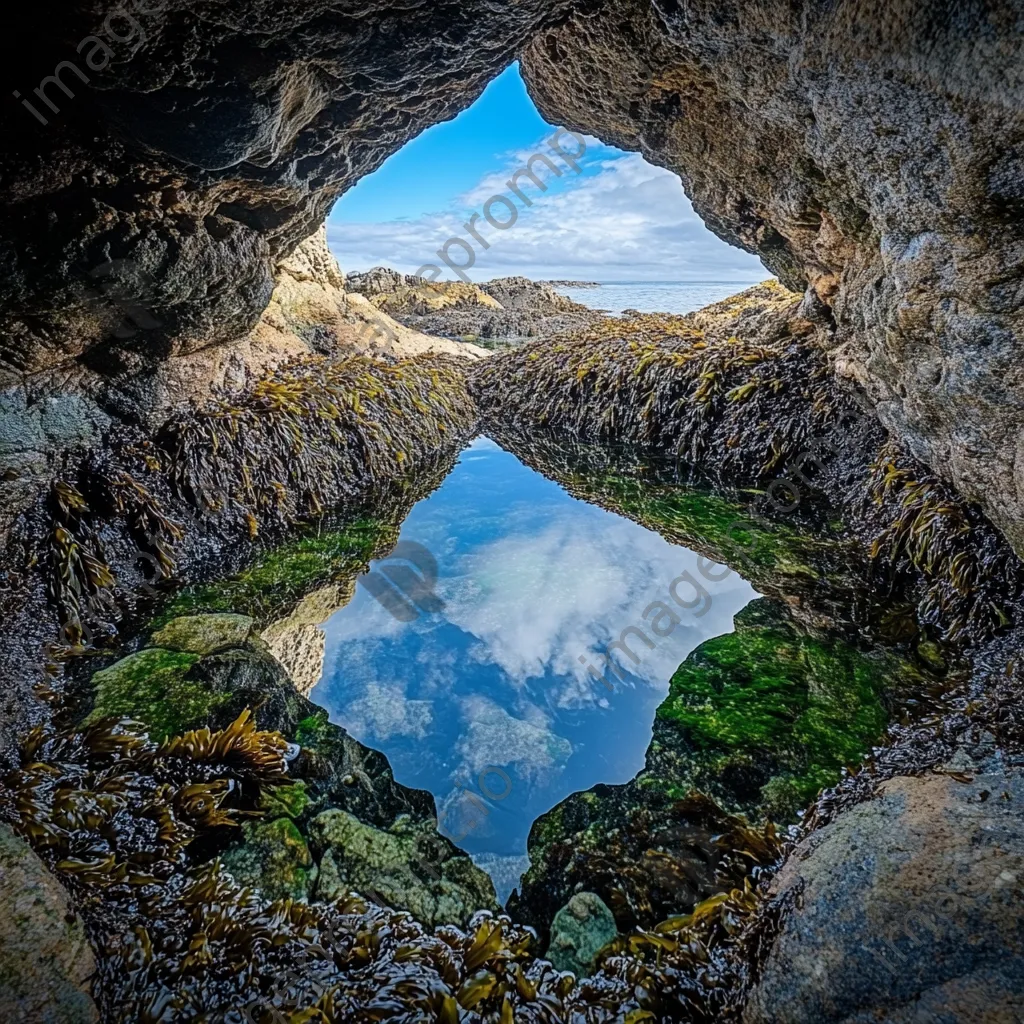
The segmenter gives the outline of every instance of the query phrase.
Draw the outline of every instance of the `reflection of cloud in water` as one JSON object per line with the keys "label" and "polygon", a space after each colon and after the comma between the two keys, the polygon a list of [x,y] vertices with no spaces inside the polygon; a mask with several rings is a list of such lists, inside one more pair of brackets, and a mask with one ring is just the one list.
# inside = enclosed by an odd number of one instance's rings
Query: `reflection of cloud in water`
{"label": "reflection of cloud in water", "polygon": [[[489,441],[477,440],[439,491],[413,509],[401,537],[425,545],[438,559],[443,612],[399,623],[361,587],[352,602],[326,622],[327,660],[323,679],[312,696],[359,739],[385,751],[400,782],[432,791],[446,831],[473,855],[491,854],[497,873],[516,871],[532,821],[571,792],[602,782],[624,782],[642,767],[655,708],[677,666],[705,639],[731,631],[733,615],[756,595],[749,585],[734,573],[717,583],[702,580],[697,556],[630,521],[573,498]],[[588,673],[579,656],[600,667],[606,647],[636,625],[657,643],[652,650],[634,636],[630,643],[638,662],[616,659],[630,674],[610,692]],[[686,570],[713,595],[709,610],[701,616],[672,602],[669,584]],[[672,608],[680,623],[668,637],[658,637],[644,620],[644,609],[659,601]],[[480,773],[490,765],[500,768],[511,779],[512,791],[500,801],[481,793]],[[498,775],[488,776],[491,789],[501,788]]]}
{"label": "reflection of cloud in water", "polygon": [[[466,726],[456,748],[462,759],[459,771],[469,770],[475,783],[476,775],[488,766],[512,766],[515,779],[531,782],[548,781],[554,772],[561,770],[573,750],[569,741],[555,734],[541,711],[533,706],[529,710],[532,721],[516,718],[494,702],[482,696],[469,696],[460,701],[460,714]],[[499,785],[496,780],[488,784],[494,789]]]}
{"label": "reflection of cloud in water", "polygon": [[643,625],[643,611],[656,599],[670,603],[682,622],[668,638],[658,638],[646,630],[656,642],[655,650],[634,643],[640,655],[640,665],[629,664],[632,676],[662,689],[681,660],[704,639],[730,630],[733,615],[755,595],[750,586],[735,575],[706,586],[714,599],[703,617],[673,604],[667,590],[672,579],[686,569],[696,576],[698,555],[680,548],[626,520],[607,515],[587,523],[587,533],[581,533],[578,513],[573,509],[538,533],[504,536],[464,555],[458,564],[458,576],[441,581],[441,594],[447,603],[446,617],[480,641],[473,653],[479,660],[497,663],[513,683],[521,687],[532,679],[559,676],[557,704],[569,707],[598,697],[577,657],[601,650],[631,624]]}
{"label": "reflection of cloud in water", "polygon": [[353,701],[347,707],[345,713],[346,727],[355,734],[379,742],[398,736],[406,736],[420,739],[424,738],[432,721],[432,705],[430,701],[408,699],[401,684],[383,684],[371,682],[366,687],[364,696]]}

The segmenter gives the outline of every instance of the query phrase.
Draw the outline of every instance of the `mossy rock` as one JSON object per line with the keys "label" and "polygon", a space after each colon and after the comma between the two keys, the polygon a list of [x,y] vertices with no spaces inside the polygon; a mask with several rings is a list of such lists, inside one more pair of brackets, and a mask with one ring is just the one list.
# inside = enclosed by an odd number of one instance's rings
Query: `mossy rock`
{"label": "mossy rock", "polygon": [[397,536],[397,527],[372,519],[360,519],[343,527],[297,538],[263,553],[248,568],[225,579],[186,589],[171,600],[154,622],[159,628],[176,617],[199,612],[233,612],[251,616],[262,624],[268,622],[312,591],[327,584],[357,577],[377,551]]}
{"label": "mossy rock", "polygon": [[310,803],[311,799],[305,782],[300,780],[292,784],[265,790],[261,793],[260,802],[260,807],[273,817],[286,817],[296,820],[300,819]]}
{"label": "mossy rock", "polygon": [[222,857],[223,866],[239,883],[258,889],[268,899],[307,900],[315,883],[318,872],[304,837],[292,820],[286,816],[271,820],[246,824],[244,828],[245,842],[229,850]]}
{"label": "mossy rock", "polygon": [[324,851],[320,864],[321,871],[316,894],[319,899],[332,900],[352,890],[400,909],[407,910],[429,927],[445,923],[462,925],[477,909],[499,910],[491,878],[464,855],[453,855],[449,846],[437,835],[432,822],[418,823],[400,821],[386,831],[364,824],[346,811],[331,809],[317,816],[310,825],[310,837],[316,847]]}
{"label": "mossy rock", "polygon": [[249,616],[227,613],[213,613],[178,617],[169,621],[151,636],[151,646],[206,656],[226,649],[244,646],[251,637],[255,621]]}
{"label": "mossy rock", "polygon": [[189,673],[200,659],[198,654],[155,647],[150,647],[130,655],[93,675],[92,682],[95,692],[95,704],[84,724],[88,725],[107,717],[123,717],[142,722],[148,726],[152,738],[159,741],[191,728],[196,722],[208,720],[216,709],[227,702],[229,694],[211,691],[202,681],[189,678]]}
{"label": "mossy rock", "polygon": [[597,894],[589,892],[581,892],[574,895],[565,906],[556,913],[551,926],[551,940],[545,956],[558,970],[572,972],[578,977],[588,977],[595,969],[597,953],[617,936],[618,932],[615,920],[610,910]]}
{"label": "mossy rock", "polygon": [[684,789],[690,786],[706,789],[733,806],[748,811],[762,811],[780,820],[792,819],[822,788],[837,782],[844,766],[858,763],[882,733],[887,722],[886,696],[918,675],[891,653],[861,651],[838,636],[801,634],[777,604],[760,599],[736,616],[736,631],[704,642],[672,676],[669,695],[658,709],[654,735],[658,748],[647,761],[649,770]]}

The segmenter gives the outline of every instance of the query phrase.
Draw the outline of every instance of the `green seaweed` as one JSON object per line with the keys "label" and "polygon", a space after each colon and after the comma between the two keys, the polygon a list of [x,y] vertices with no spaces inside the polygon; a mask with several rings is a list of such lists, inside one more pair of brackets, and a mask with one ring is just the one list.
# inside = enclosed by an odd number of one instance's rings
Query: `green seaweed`
{"label": "green seaweed", "polygon": [[92,681],[95,691],[95,706],[84,722],[88,725],[108,717],[122,717],[145,723],[154,739],[162,740],[209,718],[212,712],[230,699],[230,694],[211,692],[202,682],[189,679],[189,671],[200,659],[198,655],[159,648],[145,648],[94,674]]}
{"label": "green seaweed", "polygon": [[[822,788],[838,781],[843,767],[859,762],[882,733],[888,720],[884,697],[893,686],[897,667],[907,668],[893,656],[863,653],[839,637],[801,635],[784,621],[758,621],[756,608],[751,625],[738,621],[737,631],[706,642],[683,663],[672,677],[669,694],[657,712],[658,719],[677,728],[698,759],[700,775],[710,777],[744,773],[760,779],[760,804],[774,817],[787,818],[811,801]],[[672,745],[656,726],[655,733],[664,749]]]}
{"label": "green seaweed", "polygon": [[266,810],[269,815],[294,819],[300,819],[310,803],[311,798],[304,781],[300,780],[292,784],[278,787],[273,790],[264,792],[261,796],[261,808]]}
{"label": "green seaweed", "polygon": [[397,535],[395,526],[364,517],[341,528],[304,536],[263,553],[251,566],[229,578],[187,588],[172,599],[153,622],[153,627],[158,628],[176,617],[197,612],[240,612],[264,622],[276,611],[329,581],[361,572],[376,550],[386,541]]}

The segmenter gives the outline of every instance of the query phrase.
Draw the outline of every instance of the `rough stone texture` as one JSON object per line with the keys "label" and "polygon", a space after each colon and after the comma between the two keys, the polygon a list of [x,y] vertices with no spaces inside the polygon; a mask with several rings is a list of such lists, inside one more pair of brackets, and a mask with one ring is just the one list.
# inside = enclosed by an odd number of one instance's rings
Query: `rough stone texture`
{"label": "rough stone texture", "polygon": [[248,616],[228,613],[216,613],[178,617],[169,622],[151,636],[151,645],[204,656],[229,648],[242,646],[248,641],[254,626],[254,620]]}
{"label": "rough stone texture", "polygon": [[346,287],[364,296],[377,308],[393,316],[404,325],[432,336],[438,335],[449,338],[508,339],[543,336],[582,327],[603,315],[557,292],[549,283],[532,281],[524,277],[498,278],[477,286],[459,281],[429,281],[382,267],[377,267],[364,273],[350,275]]}
{"label": "rough stone texture", "polygon": [[1024,322],[1022,215],[1024,211],[1024,8],[1006,0],[987,3],[840,0],[824,6],[809,0],[612,0],[595,9],[591,4],[557,28],[541,33],[523,54],[526,83],[546,118],[632,151],[678,173],[698,212],[719,236],[754,253],[791,288],[807,292],[808,313],[835,324],[830,343],[837,372],[863,385],[886,425],[969,498],[980,501],[1017,548],[1024,551],[1024,382],[1020,353]]}
{"label": "rough stone texture", "polygon": [[[26,9],[20,37],[1,73],[6,83],[0,118],[5,144],[0,202],[4,212],[0,252],[8,272],[0,288],[0,365],[7,380],[83,356],[104,373],[139,372],[142,363],[239,337],[255,326],[271,295],[275,259],[286,256],[321,223],[335,198],[424,128],[451,117],[470,104],[534,33],[563,14],[569,1],[382,3],[225,3],[130,0],[118,10],[96,0],[46,1]],[[43,85],[50,107],[32,91],[64,59],[60,82]],[[45,125],[13,93],[33,103]]]}
{"label": "rough stone texture", "polygon": [[73,914],[65,891],[29,846],[5,824],[0,823],[0,1004],[0,1016],[11,1024],[82,1024],[100,1019],[89,993],[89,980],[96,968],[81,920]]}
{"label": "rough stone texture", "polygon": [[356,580],[351,579],[317,589],[304,596],[287,615],[272,622],[260,634],[273,655],[287,671],[296,688],[303,696],[307,696],[322,676],[326,636],[320,627],[334,612],[347,605],[354,595]]}
{"label": "rough stone texture", "polygon": [[601,948],[614,939],[618,933],[614,917],[605,903],[595,893],[581,892],[574,895],[564,907],[556,913],[551,928],[551,941],[545,956],[558,970],[571,971],[578,977],[589,976],[594,970],[596,955]]}
{"label": "rough stone texture", "polygon": [[856,806],[800,843],[772,883],[772,893],[784,904],[794,901],[745,1012],[744,1024],[844,1022],[848,1024],[968,1021],[1015,1021],[1024,1011],[1024,917],[1021,913],[1024,878],[1024,773],[1016,769],[1007,774],[980,776],[897,777],[882,785],[876,799]]}
{"label": "rough stone texture", "polygon": [[328,810],[312,821],[309,838],[322,853],[316,896],[322,900],[332,900],[353,890],[371,897],[378,896],[395,908],[408,910],[420,921],[429,926],[444,923],[462,924],[478,909],[498,910],[493,884],[488,875],[475,866],[466,855],[451,855],[449,847],[439,839],[431,823],[415,823],[410,819],[400,819],[388,830],[374,829],[343,810]]}

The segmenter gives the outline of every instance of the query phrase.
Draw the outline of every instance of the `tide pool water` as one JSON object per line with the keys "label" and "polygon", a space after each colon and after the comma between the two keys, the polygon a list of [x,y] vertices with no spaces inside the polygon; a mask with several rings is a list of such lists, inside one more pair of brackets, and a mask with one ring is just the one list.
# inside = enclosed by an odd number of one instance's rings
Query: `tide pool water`
{"label": "tide pool water", "polygon": [[[323,677],[310,696],[358,740],[385,753],[400,784],[430,790],[436,801],[440,828],[493,876],[503,901],[526,866],[526,838],[535,819],[570,794],[598,783],[626,783],[643,767],[655,713],[674,670],[703,640],[732,630],[733,616],[757,595],[736,573],[715,584],[699,575],[697,555],[624,518],[574,498],[485,437],[470,445],[441,487],[414,507],[404,524],[395,557],[372,564],[351,602],[325,622],[326,648]],[[415,566],[418,578],[438,573],[428,595],[407,584],[408,569],[395,570],[398,555]],[[596,674],[610,645],[623,638],[626,648],[610,650],[618,669]],[[686,572],[708,591],[706,601],[686,581],[674,583]],[[387,595],[393,581],[399,598]]]}

